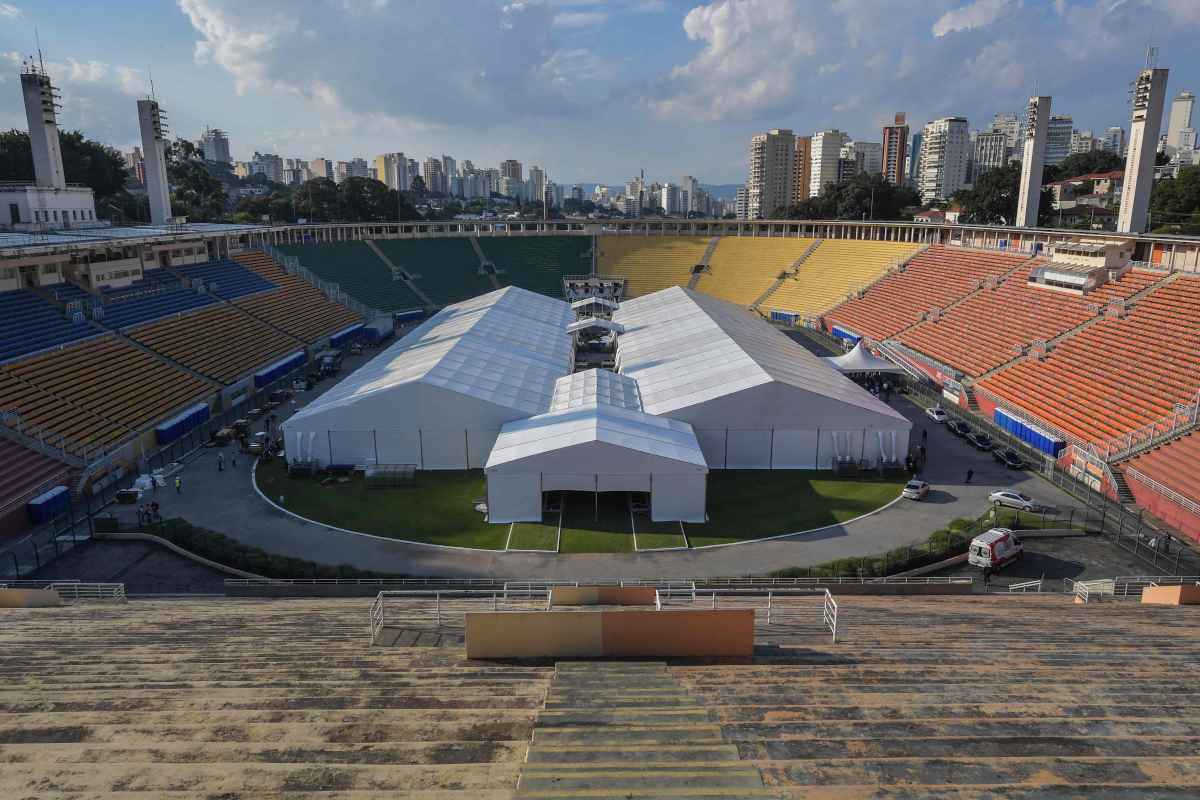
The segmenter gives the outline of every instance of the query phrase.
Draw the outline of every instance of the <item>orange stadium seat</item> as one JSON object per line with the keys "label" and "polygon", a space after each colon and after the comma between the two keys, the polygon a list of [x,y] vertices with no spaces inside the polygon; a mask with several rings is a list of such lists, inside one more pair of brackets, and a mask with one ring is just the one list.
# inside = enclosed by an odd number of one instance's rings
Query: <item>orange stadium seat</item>
{"label": "orange stadium seat", "polygon": [[249,251],[235,255],[235,260],[281,287],[276,291],[266,292],[234,301],[238,307],[272,326],[306,342],[313,342],[363,319],[359,314],[330,300],[317,288],[300,278],[288,273],[263,251]]}

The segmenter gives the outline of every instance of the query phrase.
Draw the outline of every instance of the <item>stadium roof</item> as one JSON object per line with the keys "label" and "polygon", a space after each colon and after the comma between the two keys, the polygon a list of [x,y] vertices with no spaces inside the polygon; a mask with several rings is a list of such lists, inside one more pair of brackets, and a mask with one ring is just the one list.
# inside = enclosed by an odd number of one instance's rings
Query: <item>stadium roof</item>
{"label": "stadium roof", "polygon": [[678,286],[621,303],[613,318],[627,328],[618,341],[618,371],[637,380],[644,410],[658,416],[774,381],[901,421],[907,420],[761,318],[733,304]]}
{"label": "stadium roof", "polygon": [[23,248],[80,244],[99,244],[107,242],[118,244],[123,240],[138,240],[153,237],[184,238],[191,236],[210,236],[222,234],[231,234],[267,230],[262,226],[239,224],[207,223],[188,223],[181,226],[100,226],[92,228],[75,228],[33,233],[23,232],[0,232],[0,251]]}
{"label": "stadium roof", "polygon": [[516,287],[507,287],[444,308],[292,417],[293,422],[338,405],[349,405],[366,396],[412,382],[422,382],[528,414],[540,414],[548,409],[558,379],[572,372],[574,347],[565,327],[574,318],[567,303]]}

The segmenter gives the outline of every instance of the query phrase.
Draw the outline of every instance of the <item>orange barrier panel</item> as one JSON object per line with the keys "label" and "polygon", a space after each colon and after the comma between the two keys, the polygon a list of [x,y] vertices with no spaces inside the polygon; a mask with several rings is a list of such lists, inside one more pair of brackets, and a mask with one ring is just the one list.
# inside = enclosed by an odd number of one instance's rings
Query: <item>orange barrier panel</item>
{"label": "orange barrier panel", "polygon": [[56,590],[32,589],[0,589],[0,608],[24,608],[53,607],[62,605],[61,597]]}
{"label": "orange barrier panel", "polygon": [[483,612],[466,613],[466,649],[468,658],[647,657],[752,656],[754,637],[754,609],[730,610]]}
{"label": "orange barrier panel", "polygon": [[654,606],[656,590],[652,587],[560,587],[551,588],[551,606],[619,605],[638,606]]}
{"label": "orange barrier panel", "polygon": [[1175,586],[1163,586],[1147,587],[1143,589],[1141,600],[1143,604],[1169,605],[1173,606],[1184,605],[1200,604],[1200,585],[1177,585]]}

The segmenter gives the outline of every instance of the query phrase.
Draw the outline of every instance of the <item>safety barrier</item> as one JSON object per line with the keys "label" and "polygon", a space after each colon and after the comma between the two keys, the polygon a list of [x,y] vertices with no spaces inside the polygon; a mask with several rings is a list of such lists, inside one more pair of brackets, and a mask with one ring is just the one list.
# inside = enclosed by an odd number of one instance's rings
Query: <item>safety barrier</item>
{"label": "safety barrier", "polygon": [[1076,600],[1086,605],[1093,598],[1100,600],[1104,595],[1113,596],[1115,591],[1115,579],[1101,579],[1090,581],[1076,581],[1073,586]]}

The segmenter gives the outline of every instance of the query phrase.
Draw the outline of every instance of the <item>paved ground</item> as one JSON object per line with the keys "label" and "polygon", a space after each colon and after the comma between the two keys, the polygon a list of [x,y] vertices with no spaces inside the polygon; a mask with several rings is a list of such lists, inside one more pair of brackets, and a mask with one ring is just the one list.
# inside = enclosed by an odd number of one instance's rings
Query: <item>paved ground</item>
{"label": "paved ground", "polygon": [[224,593],[224,579],[229,576],[196,563],[161,546],[145,542],[100,541],[94,540],[78,546],[32,575],[23,577],[53,579],[77,579],[87,582],[124,582],[128,594],[193,593]]}
{"label": "paved ground", "polygon": [[[482,576],[519,579],[534,576],[557,579],[677,576],[732,576],[764,573],[785,567],[814,565],[842,557],[871,555],[897,546],[919,542],[957,517],[974,517],[986,509],[986,497],[994,488],[1016,486],[1048,503],[1069,507],[1071,498],[1035,476],[1002,468],[987,454],[979,453],[928,419],[905,398],[893,398],[892,405],[915,421],[914,441],[928,428],[929,463],[923,477],[935,487],[926,503],[901,502],[865,519],[816,532],[772,541],[699,550],[633,554],[546,555],[446,549],[340,532],[295,519],[262,501],[251,487],[250,463],[240,459],[234,469],[227,454],[225,472],[216,471],[216,450],[205,450],[182,469],[183,493],[160,489],[156,496],[165,517],[177,516],[271,552],[333,564],[347,563],[360,568],[411,575]],[[309,401],[329,383],[296,398],[292,411]],[[975,472],[971,485],[963,482],[968,468]],[[133,510],[125,507],[120,513],[132,517]]]}
{"label": "paved ground", "polygon": [[[1024,538],[1025,554],[1024,558],[1006,566],[990,577],[989,585],[1001,587],[1042,577],[1050,582],[1046,588],[1060,590],[1063,579],[1078,580],[1092,580],[1123,575],[1139,575],[1155,571],[1151,567],[1127,551],[1117,547],[1108,539],[1097,535],[1085,537]],[[968,565],[962,565],[939,571],[937,575],[974,575],[982,581],[982,570]]]}

